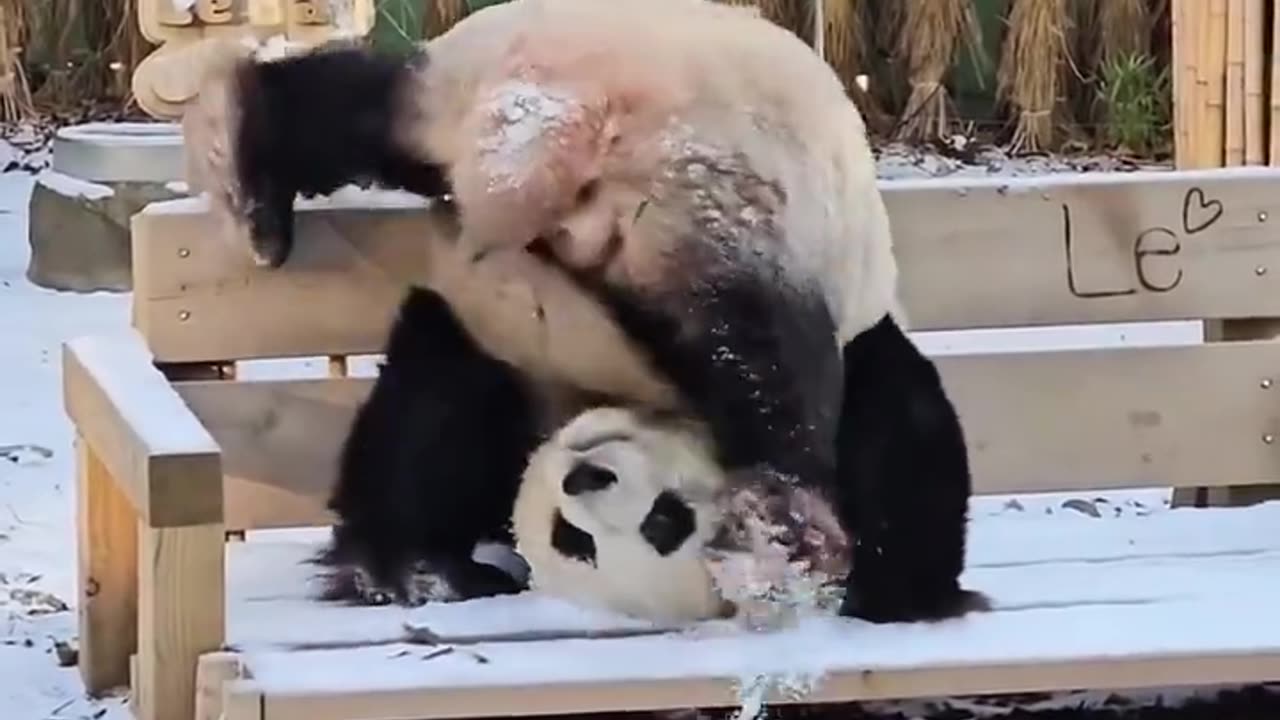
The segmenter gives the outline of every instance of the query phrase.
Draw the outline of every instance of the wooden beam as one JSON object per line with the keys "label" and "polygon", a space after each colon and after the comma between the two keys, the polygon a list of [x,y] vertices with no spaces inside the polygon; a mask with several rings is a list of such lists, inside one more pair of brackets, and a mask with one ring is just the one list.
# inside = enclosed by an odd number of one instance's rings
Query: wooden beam
{"label": "wooden beam", "polygon": [[130,657],[136,652],[138,611],[137,516],[130,502],[95,452],[83,438],[77,437],[77,527],[79,642],[78,666],[88,693],[95,695],[130,683]]}
{"label": "wooden beam", "polygon": [[64,404],[70,418],[131,502],[142,521],[152,528],[220,522],[223,514],[219,448],[153,363],[142,336],[129,330],[121,335],[77,338],[63,345]]}
{"label": "wooden beam", "polygon": [[225,523],[229,529],[246,529],[330,524],[334,519],[325,506],[334,481],[338,455],[358,403],[365,398],[373,381],[365,378],[240,382],[197,381],[175,384],[177,391],[223,449]]}
{"label": "wooden beam", "polygon": [[[1069,323],[1222,318],[1280,314],[1280,171],[1266,167],[1189,172],[1093,173],[1076,176],[882,181],[901,267],[903,299],[914,329],[949,329]],[[222,242],[202,200],[188,199],[153,204],[134,218],[134,321],[160,362],[200,362],[250,358],[378,353],[406,283],[425,277],[432,246],[452,238],[419,202],[386,202],[371,194],[373,205],[358,209],[331,202],[299,203],[298,252],[282,270],[254,268],[244,248]]]}
{"label": "wooden beam", "polygon": [[219,650],[225,640],[225,572],[224,527],[220,522],[202,525],[154,528],[143,525],[139,529],[139,583],[138,682],[146,691],[139,705],[139,720],[164,720],[195,717],[197,666],[202,655]]}
{"label": "wooden beam", "polygon": [[[590,680],[532,684],[449,684],[424,682],[422,687],[389,687],[364,691],[346,690],[273,691],[271,684],[253,680],[239,680],[229,683],[226,720],[343,720],[356,717],[417,717],[450,718],[638,712],[695,707],[737,707],[742,704],[738,677],[709,673],[673,679]],[[1280,653],[1263,651],[1255,653],[1163,656],[1158,655],[1098,657],[1078,660],[999,663],[975,662],[962,665],[879,669],[852,668],[828,671],[812,692],[797,699],[774,691],[766,695],[767,704],[835,703],[943,696],[1007,694],[1081,689],[1112,690],[1268,682],[1280,677]],[[294,653],[300,676],[308,672],[308,653]],[[605,648],[602,643],[580,643],[583,653]],[[547,661],[564,656],[548,646]],[[253,655],[245,661],[249,673],[254,669]],[[253,706],[262,707],[262,716],[256,715]]]}
{"label": "wooden beam", "polygon": [[[1280,478],[1280,378],[1280,342],[1245,342],[1196,346],[943,356],[936,361],[965,424],[978,493],[1004,493],[1148,486],[1263,483]],[[334,478],[337,455],[356,408],[371,387],[371,378],[230,382],[209,381],[178,383],[176,389],[224,451],[226,524],[231,529],[245,529],[328,524],[333,518],[325,507]]]}

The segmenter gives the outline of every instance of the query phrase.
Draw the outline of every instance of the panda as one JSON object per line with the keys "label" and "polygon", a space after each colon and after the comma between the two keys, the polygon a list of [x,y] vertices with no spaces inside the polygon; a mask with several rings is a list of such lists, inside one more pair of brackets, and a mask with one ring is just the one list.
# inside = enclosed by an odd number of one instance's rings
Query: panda
{"label": "panda", "polygon": [[[444,258],[427,284],[444,296],[481,352],[503,366],[449,362],[449,373],[410,358],[387,362],[448,418],[448,433],[426,432],[442,419],[404,429],[410,400],[382,399],[364,408],[348,446],[367,443],[399,457],[433,458],[417,470],[419,505],[402,501],[406,479],[373,479],[386,460],[347,464],[334,499],[343,520],[369,514],[350,538],[384,536],[378,555],[385,580],[413,553],[449,557],[436,564],[471,568],[470,550],[515,498],[518,460],[538,445],[527,440],[592,402],[673,409],[706,422],[719,463],[734,484],[797,485],[823,492],[855,544],[842,613],[879,622],[952,617],[983,606],[982,595],[960,587],[971,481],[962,427],[933,365],[905,335],[889,227],[861,117],[830,68],[794,35],[748,10],[703,0],[521,0],[480,9],[403,60],[341,45],[270,62],[242,55],[213,65],[183,122],[192,187],[208,193],[215,213],[230,220],[264,266],[280,267],[292,251],[292,198],[370,181],[448,200],[459,216],[456,236],[430,243]],[[479,386],[491,394],[480,405],[525,407],[508,415],[538,419],[511,436],[494,438],[494,416],[466,410]],[[479,453],[489,454],[478,474],[463,467]],[[519,382],[473,377],[515,371]],[[492,504],[472,515],[473,494]]]}
{"label": "panda", "polygon": [[[531,568],[532,588],[658,623],[679,624],[738,616],[756,626],[769,619],[770,604],[799,589],[802,598],[822,602],[821,587],[848,570],[848,539],[833,516],[806,510],[799,515],[826,520],[807,525],[803,542],[774,542],[776,532],[749,503],[763,499],[760,495],[729,487],[702,425],[692,419],[640,409],[608,406],[588,409],[571,420],[533,453],[525,470],[512,517],[516,549]],[[816,501],[799,490],[789,498],[800,503]],[[807,592],[799,583],[807,581],[816,586]]]}

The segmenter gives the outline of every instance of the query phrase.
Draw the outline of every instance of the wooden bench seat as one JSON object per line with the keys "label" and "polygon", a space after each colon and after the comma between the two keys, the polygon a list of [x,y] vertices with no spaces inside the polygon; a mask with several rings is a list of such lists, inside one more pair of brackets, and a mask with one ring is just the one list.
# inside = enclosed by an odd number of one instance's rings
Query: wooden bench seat
{"label": "wooden bench seat", "polygon": [[[239,653],[243,679],[228,685],[233,707],[257,707],[242,718],[392,718],[414,709],[434,717],[608,711],[738,703],[736,685],[761,673],[821,675],[808,700],[835,701],[942,695],[1235,683],[1280,678],[1280,623],[1269,622],[1280,602],[1280,501],[1247,508],[1158,510],[1149,516],[1089,517],[1067,509],[1048,515],[1015,511],[976,517],[966,582],[991,594],[998,610],[936,625],[884,626],[827,617],[806,618],[798,628],[771,634],[674,634],[602,639],[478,643],[460,651],[425,659],[442,648],[398,642],[404,622],[443,636],[479,636],[511,632],[645,631],[645,623],[582,609],[535,593],[414,609],[329,607],[306,598],[305,582],[314,569],[300,564],[319,544],[256,538],[229,546],[228,641]],[[297,644],[342,646],[299,651]],[[262,697],[256,705],[238,697]]]}

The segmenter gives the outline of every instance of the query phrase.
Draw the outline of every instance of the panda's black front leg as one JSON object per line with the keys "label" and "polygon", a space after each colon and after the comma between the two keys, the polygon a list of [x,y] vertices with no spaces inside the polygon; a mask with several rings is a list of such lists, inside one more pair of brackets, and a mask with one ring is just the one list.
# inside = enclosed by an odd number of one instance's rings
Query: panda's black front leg
{"label": "panda's black front leg", "polygon": [[421,600],[414,572],[420,567],[445,581],[446,597],[464,598],[520,591],[523,585],[500,570],[471,558],[479,541],[510,541],[509,519],[526,457],[539,441],[530,399],[514,369],[480,351],[441,296],[429,290],[411,289],[389,338],[385,363],[367,400],[358,410],[341,455],[338,480],[329,506],[338,515],[331,548],[322,560],[341,569],[333,575],[329,598],[368,601],[383,593],[404,604]]}
{"label": "panda's black front leg", "polygon": [[842,521],[855,540],[852,567],[840,613],[877,622],[937,620],[988,607],[984,595],[961,588],[959,578],[964,568],[968,505],[972,485],[962,426],[932,361],[925,357],[889,316],[851,340],[844,349],[844,403],[838,431],[838,503]]}

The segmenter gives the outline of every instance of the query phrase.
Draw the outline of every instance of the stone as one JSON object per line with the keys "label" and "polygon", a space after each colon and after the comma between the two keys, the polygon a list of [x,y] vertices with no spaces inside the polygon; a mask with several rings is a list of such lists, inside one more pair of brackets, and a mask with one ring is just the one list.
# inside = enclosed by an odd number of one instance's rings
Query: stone
{"label": "stone", "polygon": [[186,196],[186,186],[179,181],[182,147],[180,131],[171,124],[124,124],[94,123],[60,129],[54,144],[52,169],[39,174],[31,195],[28,236],[31,252],[27,273],[28,280],[45,288],[80,292],[132,290],[130,218],[149,203]]}

